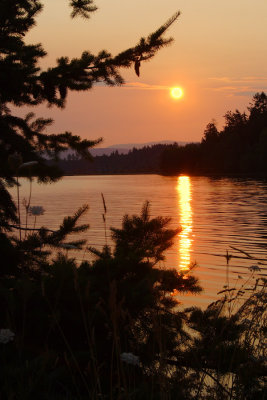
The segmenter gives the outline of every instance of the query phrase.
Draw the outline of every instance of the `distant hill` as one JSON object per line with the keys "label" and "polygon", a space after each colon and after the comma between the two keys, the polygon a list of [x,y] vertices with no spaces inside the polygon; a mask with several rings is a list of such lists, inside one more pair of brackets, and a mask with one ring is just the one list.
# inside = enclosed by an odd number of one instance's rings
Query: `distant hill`
{"label": "distant hill", "polygon": [[171,144],[176,143],[180,145],[183,145],[187,143],[188,142],[180,141],[180,142],[168,140],[163,140],[161,141],[155,141],[140,143],[134,143],[120,144],[116,144],[108,147],[108,148],[125,149],[129,149],[138,148],[136,149],[142,148],[146,146],[151,146],[159,144]]}
{"label": "distant hill", "polygon": [[[119,154],[128,154],[133,148],[140,149],[144,147],[157,145],[158,144],[166,144],[168,145],[176,143],[181,146],[185,146],[188,142],[182,141],[177,142],[169,140],[165,140],[163,141],[156,141],[141,143],[114,144],[114,145],[109,146],[105,147],[100,147],[92,148],[90,151],[91,155],[95,157],[95,156],[110,155],[114,152],[118,151]],[[60,158],[62,159],[66,158],[69,154],[74,154],[74,152],[70,150],[67,151],[63,152],[62,151]]]}
{"label": "distant hill", "polygon": [[[109,146],[104,148],[105,147],[94,148],[90,151],[93,156],[109,155],[116,151],[120,154],[126,154],[131,150],[134,148],[139,149],[147,146],[151,146],[159,144],[172,144],[176,141],[165,140],[163,141],[157,141],[159,142],[153,141],[154,142],[137,143],[117,144]],[[177,143],[182,146],[186,144],[188,142],[176,142]]]}

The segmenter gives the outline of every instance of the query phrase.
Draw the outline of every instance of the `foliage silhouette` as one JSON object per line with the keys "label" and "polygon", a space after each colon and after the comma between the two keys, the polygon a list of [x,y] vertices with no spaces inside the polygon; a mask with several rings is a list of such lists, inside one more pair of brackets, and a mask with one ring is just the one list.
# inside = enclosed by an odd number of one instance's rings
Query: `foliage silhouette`
{"label": "foliage silhouette", "polygon": [[[79,266],[74,260],[61,253],[53,261],[43,260],[43,273],[35,276],[28,274],[15,279],[8,277],[0,284],[1,312],[11,329],[16,332],[15,348],[11,346],[7,349],[8,359],[2,375],[7,383],[1,382],[6,393],[12,389],[16,394],[20,387],[22,376],[25,372],[25,358],[33,366],[39,359],[45,372],[40,385],[29,388],[31,397],[36,395],[51,372],[51,365],[54,365],[55,377],[50,385],[52,395],[61,392],[60,386],[67,388],[68,394],[74,395],[77,388],[82,395],[94,393],[97,380],[104,398],[111,391],[113,396],[123,395],[121,389],[143,393],[142,385],[147,380],[155,379],[156,386],[160,384],[160,379],[166,380],[165,359],[170,358],[182,343],[177,338],[187,339],[188,335],[183,329],[184,313],[176,310],[178,301],[172,292],[181,293],[190,292],[199,293],[201,289],[196,278],[189,274],[179,273],[174,269],[159,268],[158,261],[163,259],[165,250],[170,247],[177,231],[168,228],[169,219],[159,217],[150,219],[149,204],[145,203],[140,216],[125,216],[121,230],[112,228],[114,244],[114,250],[106,246],[101,252],[89,248],[97,257],[92,263],[84,262]],[[136,380],[125,381],[125,368],[120,358],[122,352],[138,354],[143,366],[143,371],[136,367],[132,368]],[[14,363],[17,356],[16,347],[21,354],[18,368],[13,372],[8,367]],[[65,377],[70,374],[69,367],[76,385],[66,384]],[[7,284],[12,287],[12,291],[8,290]]]}
{"label": "foliage silhouette", "polygon": [[129,154],[120,154],[117,150],[108,156],[108,155],[97,156],[93,157],[93,162],[89,162],[87,159],[80,158],[76,155],[69,155],[64,159],[59,159],[57,164],[64,173],[66,175],[112,174],[136,174],[159,173],[161,172],[160,165],[161,156],[163,152],[167,147],[167,145],[161,144],[148,146],[138,149],[134,148],[127,153]]}
{"label": "foliage silhouette", "polygon": [[221,131],[218,130],[214,121],[208,124],[204,132],[202,142],[198,144],[189,144],[183,147],[176,145],[171,145],[165,149],[162,155],[161,164],[161,170],[163,174],[170,175],[181,173],[198,174],[226,174],[231,173],[254,174],[266,176],[267,172],[267,98],[266,93],[256,93],[248,109],[249,114],[241,113],[238,109],[234,112],[229,111],[225,115],[225,125]]}
{"label": "foliage silhouette", "polygon": [[[14,169],[14,162],[7,162],[21,153],[23,162],[37,161],[37,165],[32,169],[32,173],[42,182],[55,182],[62,174],[56,166],[48,166],[44,157],[46,155],[56,158],[58,153],[67,148],[71,148],[86,159],[90,158],[89,148],[102,140],[84,140],[68,132],[48,135],[45,131],[52,123],[52,119],[36,118],[32,112],[24,118],[14,116],[15,110],[11,113],[10,106],[23,106],[27,105],[36,106],[44,102],[50,106],[64,107],[68,91],[81,91],[90,90],[95,83],[102,82],[108,85],[120,85],[124,83],[123,79],[119,72],[119,68],[128,68],[135,65],[137,59],[140,64],[151,59],[161,48],[172,43],[172,38],[163,38],[164,34],[178,17],[180,13],[176,13],[162,26],[146,38],[142,38],[136,46],[128,49],[113,57],[106,51],[101,51],[97,56],[85,51],[80,58],[70,60],[65,57],[58,58],[57,65],[42,71],[38,65],[39,60],[47,54],[40,44],[31,45],[25,44],[25,36],[36,23],[36,18],[42,9],[42,2],[38,0],[21,0],[15,3],[7,0],[1,0],[0,31],[0,124],[1,134],[0,161],[1,191],[6,192],[8,186],[13,186],[17,184],[14,176],[23,174],[18,165]],[[96,9],[93,0],[74,0],[69,3],[72,8],[72,17],[80,16],[87,17]],[[17,222],[15,214],[11,212],[10,203],[6,193],[1,198],[1,209],[7,211],[1,214],[1,220],[5,219],[5,227],[8,222]]]}
{"label": "foliage silhouette", "polygon": [[[45,245],[61,246],[67,234],[82,229],[67,224],[67,219],[57,232],[48,234],[48,229],[43,229],[27,237],[27,240],[22,240],[21,232],[28,227],[21,227],[19,192],[19,176],[25,176],[31,178],[36,177],[38,182],[48,183],[57,181],[62,175],[60,168],[54,163],[47,164],[47,156],[56,161],[60,151],[70,148],[86,159],[91,159],[89,149],[101,141],[101,138],[96,140],[83,139],[68,132],[55,134],[46,132],[53,121],[48,118],[35,117],[34,113],[29,113],[23,118],[16,116],[16,107],[25,106],[37,106],[43,103],[49,106],[64,107],[69,91],[81,91],[90,90],[97,82],[103,82],[108,85],[122,85],[124,81],[120,73],[120,68],[135,67],[137,60],[139,67],[144,62],[149,60],[163,47],[170,44],[173,39],[162,37],[179,16],[178,11],[164,24],[146,38],[141,38],[137,45],[124,51],[113,57],[109,52],[103,51],[96,55],[86,51],[78,58],[70,60],[65,57],[58,58],[57,65],[46,70],[40,70],[39,62],[46,54],[41,44],[28,44],[24,37],[36,23],[36,18],[43,8],[42,0],[22,0],[15,2],[0,0],[1,15],[0,16],[0,128],[1,134],[0,153],[0,251],[4,258],[4,264],[9,265],[11,260],[10,270],[18,270],[32,262],[32,257],[38,257],[43,254],[41,247]],[[69,2],[72,18],[79,16],[87,18],[97,9],[93,0],[73,0]],[[17,205],[8,192],[10,187],[17,187]],[[19,231],[19,242],[7,232],[15,232]],[[82,245],[76,241],[72,245]],[[74,215],[73,221],[78,222]]]}
{"label": "foliage silhouette", "polygon": [[[98,141],[84,141],[69,133],[47,135],[44,129],[52,123],[51,119],[34,118],[33,113],[21,119],[12,114],[7,106],[37,105],[43,103],[63,107],[69,90],[89,90],[93,84],[101,80],[110,85],[123,84],[118,68],[133,66],[139,76],[141,63],[153,57],[157,50],[170,43],[171,39],[163,39],[162,35],[177,18],[179,13],[146,39],[141,39],[138,45],[114,57],[104,51],[95,56],[86,52],[77,60],[59,59],[57,66],[41,72],[36,63],[46,54],[40,45],[26,45],[23,37],[35,23],[35,17],[43,8],[39,0],[0,0],[0,127],[1,131],[0,164],[1,171],[0,186],[0,234],[1,270],[0,277],[0,309],[2,326],[11,330],[10,342],[6,341],[1,326],[0,343],[0,385],[3,398],[26,400],[33,399],[148,399],[232,399],[264,399],[263,376],[266,371],[262,358],[264,347],[263,339],[266,332],[266,281],[261,279],[236,312],[232,308],[233,300],[231,287],[225,291],[228,295],[205,311],[178,309],[180,294],[186,292],[200,293],[201,289],[196,278],[187,273],[180,273],[173,269],[160,268],[159,264],[177,232],[168,228],[168,219],[159,217],[150,219],[149,204],[145,204],[140,216],[125,216],[121,230],[112,228],[112,236],[115,243],[113,250],[106,245],[102,251],[88,248],[96,257],[95,261],[79,264],[67,256],[68,249],[81,248],[85,243],[79,239],[65,242],[68,235],[87,229],[86,225],[77,226],[79,219],[87,209],[85,205],[71,217],[66,217],[58,230],[28,228],[21,226],[20,213],[8,191],[9,186],[16,186],[19,201],[19,175],[37,176],[40,182],[53,182],[62,175],[56,167],[47,165],[44,158],[45,153],[55,156],[69,146],[85,158],[90,158],[88,149]],[[234,142],[233,155],[237,154],[239,137],[246,138],[244,148],[264,148],[266,120],[266,94],[256,94],[248,117],[238,112],[227,114],[225,129],[218,135],[226,151]],[[72,16],[88,17],[97,8],[92,0],[71,0]],[[201,161],[197,145],[191,144],[187,148],[195,158],[195,168]],[[229,375],[234,383],[228,387],[224,387],[224,378]],[[174,146],[169,149],[173,162],[179,148]],[[137,363],[126,365],[122,353]],[[62,249],[52,259],[51,247]],[[207,154],[208,139],[202,145],[203,155]],[[20,235],[23,229],[27,233],[24,238]],[[19,238],[13,232],[17,229],[20,234]],[[174,165],[169,163],[168,167],[171,172]],[[236,301],[241,296],[236,291]],[[253,135],[248,127],[254,129]],[[190,329],[197,333],[193,336]]]}

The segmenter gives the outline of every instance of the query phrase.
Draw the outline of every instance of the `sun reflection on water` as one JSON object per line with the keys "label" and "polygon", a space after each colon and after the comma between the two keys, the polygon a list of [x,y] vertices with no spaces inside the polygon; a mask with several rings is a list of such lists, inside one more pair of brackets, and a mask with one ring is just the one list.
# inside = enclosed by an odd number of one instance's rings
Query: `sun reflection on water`
{"label": "sun reflection on water", "polygon": [[179,260],[180,258],[179,268],[182,270],[188,270],[190,263],[190,254],[193,240],[192,237],[192,224],[191,193],[191,186],[190,177],[186,176],[178,176],[177,189],[179,196],[179,207],[180,223],[182,230],[179,235]]}

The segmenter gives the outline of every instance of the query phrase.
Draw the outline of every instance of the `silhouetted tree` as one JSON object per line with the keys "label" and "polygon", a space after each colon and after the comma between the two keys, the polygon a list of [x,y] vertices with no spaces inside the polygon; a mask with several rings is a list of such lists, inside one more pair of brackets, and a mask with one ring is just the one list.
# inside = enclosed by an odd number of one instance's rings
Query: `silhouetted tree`
{"label": "silhouetted tree", "polygon": [[[62,171],[55,165],[48,164],[46,158],[57,159],[59,152],[70,148],[85,159],[91,159],[89,149],[102,140],[83,140],[79,137],[68,132],[47,134],[46,130],[52,123],[52,119],[36,118],[33,113],[29,113],[23,118],[16,116],[16,107],[25,106],[37,106],[44,103],[49,106],[64,107],[69,91],[84,91],[89,90],[98,82],[103,82],[108,85],[122,85],[124,81],[119,70],[133,66],[138,73],[142,62],[150,60],[159,49],[171,43],[172,38],[164,39],[163,35],[172,24],[179,17],[179,11],[163,25],[146,38],[142,38],[137,45],[113,56],[106,51],[102,51],[95,55],[86,50],[79,58],[70,59],[66,57],[58,58],[57,65],[46,70],[40,70],[39,63],[46,53],[41,44],[28,44],[24,37],[35,24],[37,15],[41,12],[43,5],[42,1],[36,0],[20,0],[15,2],[7,0],[0,0],[0,151],[0,251],[7,255],[6,250],[10,248],[14,249],[11,238],[5,235],[7,231],[20,230],[20,248],[22,246],[20,217],[16,206],[8,191],[9,187],[19,186],[17,176],[36,176],[39,182],[54,182],[62,176]],[[93,0],[71,0],[70,4],[72,17],[80,16],[88,18],[96,9]],[[43,239],[37,231],[35,234],[34,246]],[[29,239],[26,250],[29,254]]]}
{"label": "silhouetted tree", "polygon": [[218,141],[219,135],[219,133],[216,125],[216,121],[213,121],[208,124],[207,125],[204,131],[203,135],[202,142],[209,143],[207,144],[211,143],[213,144]]}
{"label": "silhouetted tree", "polygon": [[252,119],[256,118],[260,115],[263,115],[267,113],[267,97],[265,93],[263,92],[259,93],[256,93],[253,97],[252,102],[248,108],[248,109],[250,112],[250,119]]}
{"label": "silhouetted tree", "polygon": [[229,111],[224,115],[225,123],[221,131],[218,130],[214,122],[209,123],[204,131],[201,143],[192,145],[190,144],[179,148],[172,146],[165,150],[162,156],[161,169],[164,174],[190,173],[195,174],[218,173],[222,174],[229,173],[254,173],[264,175],[267,173],[267,165],[266,161],[267,155],[266,137],[267,127],[267,97],[265,93],[256,93],[251,104],[248,108],[249,114],[236,110],[235,112]]}
{"label": "silhouetted tree", "polygon": [[[7,0],[0,0],[0,7],[0,114],[1,148],[0,160],[1,190],[5,192],[7,186],[17,185],[13,175],[23,174],[22,163],[34,161],[38,163],[32,170],[39,180],[44,182],[57,180],[60,176],[60,171],[56,168],[48,167],[43,156],[47,154],[55,158],[60,151],[70,147],[85,158],[91,158],[88,149],[101,140],[84,140],[68,132],[57,134],[45,134],[45,128],[52,124],[52,119],[35,118],[33,113],[28,114],[24,119],[14,115],[15,109],[10,110],[8,105],[17,106],[35,106],[45,103],[51,106],[64,107],[68,91],[81,91],[90,90],[94,84],[101,81],[108,85],[120,85],[125,82],[119,72],[119,68],[128,68],[137,64],[139,69],[142,62],[150,60],[157,51],[171,42],[172,38],[164,39],[163,35],[166,31],[179,16],[179,11],[169,20],[157,30],[146,38],[142,38],[137,45],[122,52],[114,57],[106,51],[102,51],[95,55],[87,51],[82,54],[80,58],[70,59],[66,57],[58,58],[56,66],[42,71],[37,63],[47,54],[40,44],[29,45],[25,41],[25,36],[36,23],[36,18],[43,6],[40,0],[22,0],[15,2]],[[93,0],[73,0],[69,3],[72,8],[72,17],[80,16],[87,17],[96,9]],[[1,197],[1,208],[6,211],[6,221],[18,222],[14,213],[7,211],[12,209],[6,202],[7,194]],[[12,163],[7,160],[17,154],[21,154],[21,159]],[[12,200],[8,197],[8,204]]]}

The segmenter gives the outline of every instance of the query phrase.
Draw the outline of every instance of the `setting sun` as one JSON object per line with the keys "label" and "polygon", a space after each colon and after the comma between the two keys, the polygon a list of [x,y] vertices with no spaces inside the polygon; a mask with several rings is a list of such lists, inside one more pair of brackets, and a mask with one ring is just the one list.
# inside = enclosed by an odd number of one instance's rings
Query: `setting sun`
{"label": "setting sun", "polygon": [[183,89],[179,87],[173,87],[175,88],[171,88],[170,92],[171,96],[175,99],[180,99],[183,95]]}

